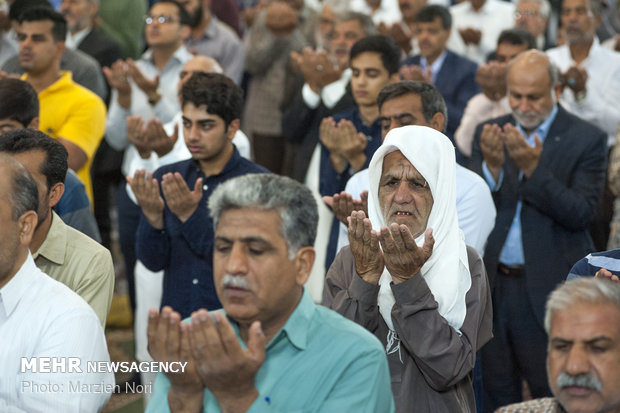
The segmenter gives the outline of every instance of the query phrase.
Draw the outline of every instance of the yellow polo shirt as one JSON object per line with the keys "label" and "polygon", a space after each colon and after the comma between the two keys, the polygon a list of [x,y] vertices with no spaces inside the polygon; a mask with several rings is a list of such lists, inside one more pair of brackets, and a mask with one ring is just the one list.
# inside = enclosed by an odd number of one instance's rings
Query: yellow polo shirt
{"label": "yellow polo shirt", "polygon": [[[72,81],[72,72],[62,71],[61,76],[57,81],[38,94],[40,105],[39,122],[39,129],[53,138],[64,138],[80,147],[85,153],[88,159],[85,165],[75,173],[84,184],[92,206],[93,200],[93,193],[90,175],[90,171],[95,153],[105,133],[106,108],[104,103],[96,94]],[[21,79],[27,80],[27,73]]]}

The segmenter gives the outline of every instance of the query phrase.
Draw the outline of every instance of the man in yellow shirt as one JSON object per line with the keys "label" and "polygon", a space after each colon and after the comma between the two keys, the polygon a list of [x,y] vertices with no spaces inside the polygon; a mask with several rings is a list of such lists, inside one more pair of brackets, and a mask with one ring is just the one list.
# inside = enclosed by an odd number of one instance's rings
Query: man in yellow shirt
{"label": "man in yellow shirt", "polygon": [[92,203],[92,187],[90,177],[90,169],[95,152],[104,134],[106,111],[103,101],[95,94],[72,81],[71,72],[60,72],[60,60],[64,52],[67,27],[64,17],[50,8],[33,8],[25,10],[18,20],[17,37],[19,44],[19,58],[20,64],[25,73],[22,78],[32,85],[38,95],[40,103],[40,120],[39,129],[63,144],[69,155],[69,167],[75,171],[83,183]]}

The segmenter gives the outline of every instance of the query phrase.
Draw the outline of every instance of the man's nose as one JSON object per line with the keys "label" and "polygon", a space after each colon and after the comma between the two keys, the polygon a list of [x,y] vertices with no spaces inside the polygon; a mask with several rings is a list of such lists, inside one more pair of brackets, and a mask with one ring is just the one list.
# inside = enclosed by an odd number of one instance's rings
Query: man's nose
{"label": "man's nose", "polygon": [[588,373],[590,369],[587,355],[584,350],[577,346],[573,346],[569,352],[566,360],[565,369],[566,373],[574,376],[576,375]]}
{"label": "man's nose", "polygon": [[233,244],[229,255],[226,264],[226,270],[229,274],[234,275],[242,275],[247,273],[248,268],[248,264],[247,255],[244,246],[240,244]]}

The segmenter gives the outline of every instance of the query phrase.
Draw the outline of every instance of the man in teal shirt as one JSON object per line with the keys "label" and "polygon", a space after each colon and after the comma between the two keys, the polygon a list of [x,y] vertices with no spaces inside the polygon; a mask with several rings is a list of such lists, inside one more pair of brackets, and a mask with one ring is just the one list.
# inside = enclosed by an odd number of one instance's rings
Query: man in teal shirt
{"label": "man in teal shirt", "polygon": [[147,412],[294,412],[394,412],[394,406],[386,357],[380,342],[370,332],[326,308],[315,305],[302,287],[310,273],[315,256],[313,246],[318,218],[316,204],[309,190],[291,179],[269,174],[254,174],[232,179],[218,187],[208,202],[215,229],[214,250],[214,275],[216,290],[224,310],[219,312],[196,311],[186,323],[181,322],[179,314],[168,307],[150,312],[148,331],[150,352],[156,361],[165,362],[179,361],[188,363],[182,373],[163,373],[158,376]]}

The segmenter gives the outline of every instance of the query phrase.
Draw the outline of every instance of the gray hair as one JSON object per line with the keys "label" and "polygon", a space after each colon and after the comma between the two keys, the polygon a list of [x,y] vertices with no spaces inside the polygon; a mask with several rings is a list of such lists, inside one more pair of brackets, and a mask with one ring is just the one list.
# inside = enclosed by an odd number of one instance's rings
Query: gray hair
{"label": "gray hair", "polygon": [[540,15],[545,18],[549,18],[551,8],[550,4],[548,0],[519,0],[516,5],[518,6],[520,3],[528,1],[529,2],[537,3],[540,7]]}
{"label": "gray hair", "polygon": [[370,16],[366,15],[367,14],[351,11],[345,11],[336,15],[335,24],[342,22],[354,20],[360,21],[359,22],[365,35],[366,36],[370,36],[375,35],[378,33],[375,25]]}
{"label": "gray hair", "polygon": [[563,283],[552,292],[547,301],[546,305],[544,322],[547,333],[550,333],[551,318],[553,311],[566,309],[578,303],[590,303],[594,304],[601,303],[608,303],[614,305],[620,312],[620,283],[605,279],[600,279],[592,277],[580,277]]}
{"label": "gray hair", "polygon": [[6,166],[10,174],[11,188],[9,194],[4,194],[11,204],[13,221],[17,221],[26,211],[32,211],[37,212],[39,204],[38,188],[36,183],[25,167],[11,156],[4,154],[0,154],[0,163]]}
{"label": "gray hair", "polygon": [[316,203],[310,190],[300,183],[292,179],[274,174],[249,174],[229,180],[217,187],[209,199],[208,203],[215,230],[223,212],[230,209],[253,208],[264,210],[276,210],[280,216],[281,224],[281,233],[287,245],[289,258],[292,259],[301,247],[313,246],[316,237],[318,217],[318,211]]}

